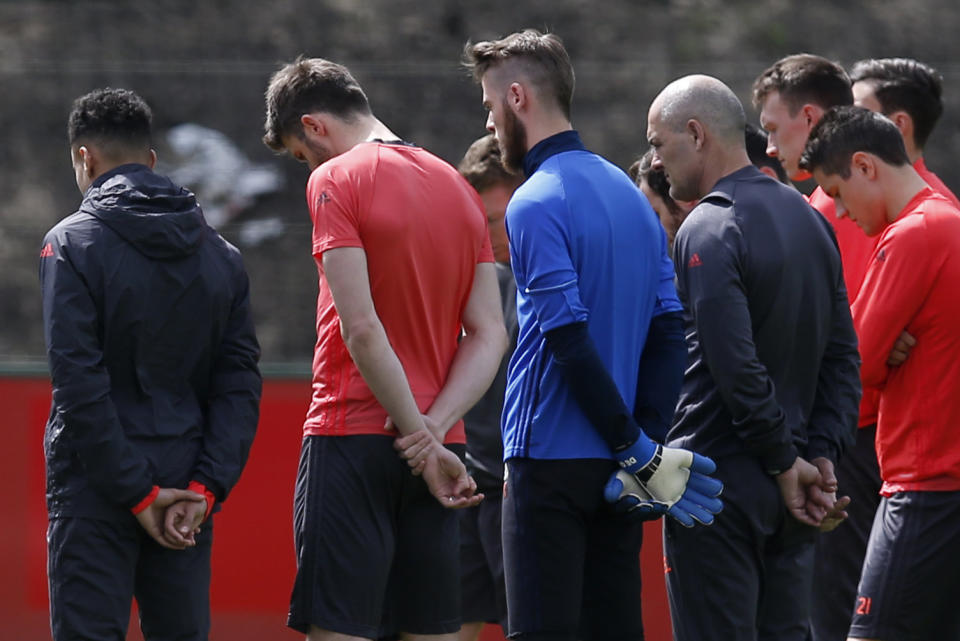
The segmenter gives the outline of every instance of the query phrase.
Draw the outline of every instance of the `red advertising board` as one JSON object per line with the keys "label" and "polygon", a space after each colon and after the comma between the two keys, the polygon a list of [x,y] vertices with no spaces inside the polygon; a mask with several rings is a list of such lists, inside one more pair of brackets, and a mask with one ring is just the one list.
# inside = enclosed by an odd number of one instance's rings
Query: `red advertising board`
{"label": "red advertising board", "polygon": [[[303,419],[309,399],[309,382],[301,378],[268,378],[265,382],[258,433],[244,475],[216,520],[211,593],[213,623],[211,638],[238,641],[270,639],[299,639],[303,636],[283,626],[295,567],[292,531],[292,501]],[[0,375],[0,403],[4,416],[4,447],[0,448],[0,469],[4,470],[5,488],[0,494],[0,512],[6,519],[0,531],[0,638],[30,641],[50,638],[47,609],[44,484],[42,436],[50,405],[50,385],[42,375]],[[648,523],[641,560],[644,579],[643,608],[647,638],[652,641],[667,641],[671,634],[663,579],[660,522]],[[503,639],[498,626],[487,626],[481,638],[485,641]],[[142,639],[134,622],[127,638]]]}

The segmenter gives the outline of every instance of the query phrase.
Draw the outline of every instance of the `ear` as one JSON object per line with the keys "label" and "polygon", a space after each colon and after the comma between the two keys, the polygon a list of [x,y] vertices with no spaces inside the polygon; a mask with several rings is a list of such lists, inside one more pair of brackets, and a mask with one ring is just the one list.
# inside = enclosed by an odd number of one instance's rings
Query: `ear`
{"label": "ear", "polygon": [[528,104],[529,98],[526,93],[525,87],[521,83],[513,82],[508,87],[506,95],[508,104],[514,112],[518,112],[526,108]]}
{"label": "ear", "polygon": [[92,178],[95,174],[96,169],[99,162],[98,156],[92,148],[85,145],[80,145],[77,150],[77,156],[79,161],[82,165],[83,171],[87,177]]}
{"label": "ear", "polygon": [[686,128],[687,132],[691,137],[697,150],[702,149],[705,143],[705,129],[699,121],[695,119],[689,119],[686,124]]}
{"label": "ear", "polygon": [[303,125],[305,133],[309,132],[316,136],[325,136],[327,133],[327,125],[324,117],[319,114],[302,114],[300,120],[302,125]]}
{"label": "ear", "polygon": [[861,174],[865,178],[869,180],[875,180],[877,173],[876,159],[871,154],[861,151],[856,151],[851,157],[851,171]]}
{"label": "ear", "polygon": [[824,113],[824,109],[817,105],[810,103],[803,104],[803,106],[799,115],[804,118],[809,132],[813,127],[822,117]]}
{"label": "ear", "polygon": [[149,161],[147,164],[150,169],[154,169],[157,161],[157,154],[155,150],[151,148],[150,151],[150,156]]}
{"label": "ear", "polygon": [[900,110],[892,113],[887,116],[896,126],[905,140],[912,140],[914,130],[913,121],[910,115],[906,111]]}

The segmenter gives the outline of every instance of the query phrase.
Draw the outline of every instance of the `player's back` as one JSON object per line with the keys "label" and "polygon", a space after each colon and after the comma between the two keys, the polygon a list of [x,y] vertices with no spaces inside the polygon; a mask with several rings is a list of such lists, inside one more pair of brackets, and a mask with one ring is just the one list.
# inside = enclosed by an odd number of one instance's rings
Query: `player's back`
{"label": "player's back", "polygon": [[578,406],[546,346],[543,333],[573,322],[585,322],[599,355],[630,409],[634,401],[638,366],[653,309],[659,278],[661,231],[656,215],[623,171],[590,151],[579,149],[550,155],[514,194],[507,209],[507,224],[511,245],[511,264],[517,277],[519,338],[509,369],[503,422],[505,455],[550,459],[577,458],[610,458],[609,449]]}
{"label": "player's back", "polygon": [[[471,291],[477,262],[492,261],[483,208],[478,196],[452,166],[423,149],[408,144],[364,143],[322,165],[311,177],[308,187],[308,201],[320,202],[315,211],[314,254],[320,260],[324,251],[344,246],[363,247],[366,256],[372,300],[390,342],[400,361],[417,402],[425,411],[442,388],[456,349],[464,307]],[[318,305],[318,342],[314,364],[314,400],[305,427],[309,433],[381,433],[386,416],[346,353],[330,291],[321,277]],[[462,441],[462,422],[450,432]]]}
{"label": "player's back", "polygon": [[[125,165],[99,179],[87,192],[78,212],[51,229],[44,241],[50,256],[41,260],[41,272],[46,300],[56,303],[44,309],[56,406],[48,428],[51,486],[64,490],[64,501],[83,503],[88,493],[91,507],[103,503],[86,490],[82,470],[52,443],[62,421],[81,421],[91,410],[78,411],[76,417],[66,419],[59,413],[94,407],[104,399],[89,396],[91,391],[109,389],[109,399],[126,437],[153,465],[156,481],[164,486],[185,486],[203,443],[207,412],[218,384],[216,370],[228,361],[247,373],[229,385],[260,384],[255,362],[259,350],[249,316],[238,312],[249,301],[248,280],[238,251],[207,226],[192,194],[142,166]],[[87,336],[63,334],[76,324],[96,333],[97,345],[89,344]],[[89,361],[82,355],[100,351],[101,361]],[[256,413],[256,399],[251,386],[251,412]],[[69,315],[70,324],[57,321]]]}
{"label": "player's back", "polygon": [[[794,190],[771,179],[750,166],[720,180],[712,193],[703,198],[682,225],[675,240],[675,255],[678,265],[678,289],[687,317],[690,364],[684,380],[675,423],[668,436],[669,443],[719,457],[742,452],[744,445],[730,426],[746,422],[776,426],[783,419],[791,431],[795,446],[807,443],[807,425],[814,402],[821,363],[834,323],[837,297],[843,295],[840,257],[825,221]],[[773,389],[743,389],[738,382],[714,375],[707,355],[732,363],[741,363],[754,381],[753,350],[758,364],[773,384]],[[752,343],[751,347],[728,335],[726,325],[743,303],[748,309]],[[701,341],[713,341],[708,353]],[[730,291],[743,301],[730,300]],[[774,405],[765,399],[774,394]]]}

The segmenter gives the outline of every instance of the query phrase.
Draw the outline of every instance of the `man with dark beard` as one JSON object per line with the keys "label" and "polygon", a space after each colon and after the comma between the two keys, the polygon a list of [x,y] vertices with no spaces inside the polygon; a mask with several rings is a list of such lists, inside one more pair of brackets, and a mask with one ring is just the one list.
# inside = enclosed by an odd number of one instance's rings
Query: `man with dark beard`
{"label": "man with dark beard", "polygon": [[[574,79],[570,60],[558,37],[527,30],[499,40],[467,45],[464,58],[482,87],[488,129],[497,136],[505,166],[528,177],[508,202],[506,221],[511,261],[517,285],[519,337],[509,368],[502,424],[506,478],[503,518],[503,547],[510,637],[524,639],[583,639],[642,638],[639,562],[642,529],[639,517],[668,513],[686,526],[710,522],[721,508],[719,483],[708,477],[714,463],[687,450],[663,447],[649,438],[635,418],[643,405],[668,406],[669,422],[676,397],[644,399],[647,390],[638,390],[639,368],[652,319],[677,305],[672,282],[661,277],[667,239],[650,205],[620,169],[585,149],[569,121]],[[685,349],[680,326],[674,349]]]}

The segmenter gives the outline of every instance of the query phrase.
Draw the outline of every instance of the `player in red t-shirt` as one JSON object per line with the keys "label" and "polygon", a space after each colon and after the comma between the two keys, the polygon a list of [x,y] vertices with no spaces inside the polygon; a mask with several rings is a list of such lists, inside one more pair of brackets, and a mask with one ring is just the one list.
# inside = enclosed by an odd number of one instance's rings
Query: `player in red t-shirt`
{"label": "player in red t-shirt", "polygon": [[[849,635],[850,639],[946,639],[960,636],[960,611],[952,601],[960,561],[960,487],[960,450],[953,442],[960,415],[960,335],[955,324],[960,311],[960,209],[931,189],[911,164],[899,131],[889,119],[860,107],[842,107],[829,111],[812,131],[800,163],[868,236],[879,238],[852,310],[864,356],[861,375],[865,385],[882,389],[877,439],[883,496],[870,537]],[[902,365],[890,367],[887,356],[904,329],[918,339],[912,353]]]}
{"label": "player in red t-shirt", "polygon": [[[926,167],[923,151],[927,141],[943,110],[942,97],[942,78],[936,70],[918,61],[904,58],[862,60],[854,64],[850,71],[854,104],[883,114],[892,120],[903,137],[907,154],[914,168],[929,186],[960,208],[960,201],[938,176]],[[875,390],[865,390],[861,414],[867,420],[875,424],[879,405],[879,393]],[[907,356],[916,339],[905,332],[898,342],[898,357],[892,362],[899,363]]]}
{"label": "player in red t-shirt", "polygon": [[[490,385],[507,343],[484,211],[476,193],[452,166],[422,149],[399,140],[372,113],[364,93],[346,68],[326,60],[301,58],[275,73],[267,90],[266,145],[287,152],[311,168],[307,198],[313,225],[313,250],[320,276],[312,401],[305,423],[295,500],[295,540],[299,565],[287,624],[316,640],[377,637],[403,633],[454,641],[460,624],[457,517],[445,507],[475,506],[482,498],[462,463],[464,436],[461,418]],[[416,478],[394,449],[409,457]]]}

